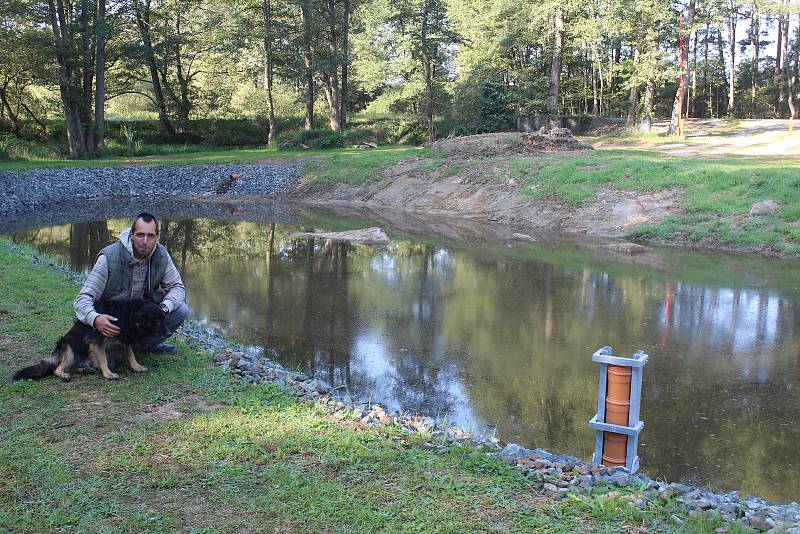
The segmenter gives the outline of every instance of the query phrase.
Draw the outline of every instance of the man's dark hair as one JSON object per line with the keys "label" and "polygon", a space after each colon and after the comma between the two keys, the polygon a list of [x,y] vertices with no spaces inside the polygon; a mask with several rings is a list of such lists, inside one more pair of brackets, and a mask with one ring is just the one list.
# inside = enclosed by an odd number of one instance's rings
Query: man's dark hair
{"label": "man's dark hair", "polygon": [[155,222],[155,229],[156,235],[159,235],[159,226],[158,221],[156,217],[148,212],[140,212],[134,219],[130,230],[131,236],[135,233],[136,222],[141,219],[145,223]]}

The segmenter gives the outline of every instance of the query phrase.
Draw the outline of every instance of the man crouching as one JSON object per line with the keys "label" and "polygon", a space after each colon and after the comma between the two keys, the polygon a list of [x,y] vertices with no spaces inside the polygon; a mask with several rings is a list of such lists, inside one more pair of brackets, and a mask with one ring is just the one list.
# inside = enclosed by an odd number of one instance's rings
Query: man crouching
{"label": "man crouching", "polygon": [[122,300],[136,300],[144,298],[158,304],[166,315],[164,323],[166,330],[162,333],[138,340],[133,348],[155,353],[175,353],[176,347],[162,342],[178,329],[189,313],[189,308],[185,303],[185,289],[181,277],[165,247],[158,243],[159,233],[158,221],[151,213],[143,212],[134,219],[131,229],[120,234],[118,241],[102,249],[96,259],[94,266],[74,302],[77,319],[109,339],[120,334],[116,316],[96,311],[95,303]]}

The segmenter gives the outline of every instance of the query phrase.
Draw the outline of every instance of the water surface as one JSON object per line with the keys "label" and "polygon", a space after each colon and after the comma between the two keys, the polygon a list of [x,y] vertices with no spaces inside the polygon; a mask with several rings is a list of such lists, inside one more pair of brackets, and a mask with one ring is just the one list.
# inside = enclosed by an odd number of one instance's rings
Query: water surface
{"label": "water surface", "polygon": [[[289,224],[202,219],[162,220],[161,237],[184,276],[194,314],[241,342],[277,350],[283,365],[307,371],[393,408],[449,418],[474,429],[497,428],[498,438],[590,459],[595,440],[586,423],[596,411],[598,365],[591,362],[591,353],[606,344],[623,356],[641,348],[651,356],[644,373],[640,454],[643,470],[651,476],[700,484],[716,490],[738,490],[781,502],[800,499],[800,439],[798,389],[800,370],[798,263],[720,254],[659,250],[637,257],[619,257],[559,240],[536,243],[500,242],[435,221],[431,235],[420,233],[425,221],[379,221],[394,240],[388,248],[379,249],[291,237],[292,231],[314,229],[325,231],[367,227],[374,222],[308,211]],[[97,252],[130,223],[123,218],[20,231],[14,237],[66,258],[74,268],[87,269]]]}

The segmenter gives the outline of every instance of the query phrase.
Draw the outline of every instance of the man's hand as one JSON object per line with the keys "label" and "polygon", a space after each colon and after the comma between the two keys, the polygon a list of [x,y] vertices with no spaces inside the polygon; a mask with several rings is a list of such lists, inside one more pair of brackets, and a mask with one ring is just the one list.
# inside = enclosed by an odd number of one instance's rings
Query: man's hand
{"label": "man's hand", "polygon": [[115,324],[118,318],[105,314],[101,314],[96,317],[94,323],[94,328],[104,336],[110,338],[117,336],[120,332],[120,328]]}

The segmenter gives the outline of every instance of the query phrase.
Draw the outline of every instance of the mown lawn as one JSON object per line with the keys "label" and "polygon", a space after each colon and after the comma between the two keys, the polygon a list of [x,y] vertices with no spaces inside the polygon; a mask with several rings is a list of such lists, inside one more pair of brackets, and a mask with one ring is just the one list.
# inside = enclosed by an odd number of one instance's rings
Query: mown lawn
{"label": "mown lawn", "polygon": [[[120,381],[105,381],[99,375],[78,376],[66,384],[51,378],[38,381],[0,381],[0,526],[7,532],[637,532],[711,532],[721,524],[714,518],[691,518],[664,505],[641,511],[602,490],[589,498],[572,496],[558,502],[539,495],[519,472],[482,453],[462,448],[440,455],[424,447],[425,436],[407,436],[394,429],[378,430],[335,420],[316,405],[301,404],[278,387],[242,385],[211,365],[212,356],[180,342],[178,356],[141,355],[140,361],[151,370],[140,376],[122,368]],[[32,264],[26,252],[0,237],[0,371],[5,375],[47,353],[72,321],[71,302],[78,288],[63,273]],[[676,512],[685,522],[679,526],[670,517]]]}
{"label": "mown lawn", "polygon": [[[92,159],[71,160],[65,159],[32,159],[16,161],[0,161],[0,170],[20,170],[37,168],[84,167],[101,167],[125,165],[192,164],[225,164],[250,163],[262,160],[287,158],[292,159],[298,158],[312,161],[318,158],[331,161],[337,171],[340,165],[345,174],[351,166],[351,162],[355,161],[355,167],[362,168],[371,166],[419,154],[421,149],[413,147],[388,146],[370,150],[349,148],[337,149],[280,150],[264,148],[240,149],[207,149],[195,150],[190,145],[185,151],[176,146],[174,154],[166,150],[164,154],[138,157],[120,156],[111,156]],[[324,178],[329,170],[320,167],[319,175]]]}

